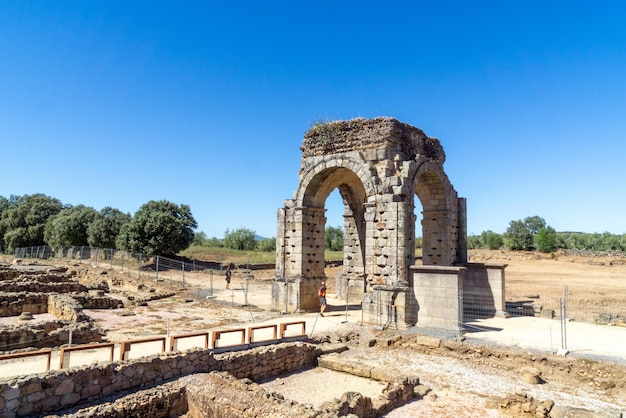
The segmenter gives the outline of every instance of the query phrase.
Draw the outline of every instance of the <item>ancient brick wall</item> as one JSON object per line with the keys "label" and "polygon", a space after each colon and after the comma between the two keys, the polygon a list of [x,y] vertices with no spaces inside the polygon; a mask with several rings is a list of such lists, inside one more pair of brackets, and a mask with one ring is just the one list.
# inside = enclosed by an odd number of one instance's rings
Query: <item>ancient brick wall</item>
{"label": "ancient brick wall", "polygon": [[214,355],[210,350],[195,350],[184,352],[165,353],[140,359],[72,368],[65,370],[13,378],[0,384],[0,416],[9,418],[35,415],[71,407],[80,403],[96,400],[122,391],[158,385],[172,379],[195,373],[215,371],[225,371],[239,378],[260,379],[295,371],[307,366],[313,365],[320,352],[315,346],[302,343],[286,343],[277,345],[238,352]]}
{"label": "ancient brick wall", "polygon": [[69,321],[51,321],[46,323],[27,324],[0,328],[0,351],[11,352],[22,349],[31,347],[44,348],[50,348],[57,347],[69,343],[71,332],[73,344],[80,344],[98,342],[102,340],[101,330],[91,322],[86,322],[76,323]]}
{"label": "ancient brick wall", "polygon": [[0,292],[0,316],[3,317],[18,316],[25,311],[34,314],[47,313],[48,294],[26,292],[10,293]]}
{"label": "ancient brick wall", "polygon": [[48,313],[60,319],[76,322],[83,321],[89,321],[89,317],[83,313],[83,307],[80,302],[71,296],[66,294],[52,294],[48,296]]}

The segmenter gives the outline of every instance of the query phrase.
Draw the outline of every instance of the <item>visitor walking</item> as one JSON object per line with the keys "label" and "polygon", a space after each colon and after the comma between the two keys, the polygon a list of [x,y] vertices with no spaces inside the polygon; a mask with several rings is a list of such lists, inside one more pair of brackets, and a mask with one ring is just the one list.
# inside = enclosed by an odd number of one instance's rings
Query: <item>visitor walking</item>
{"label": "visitor walking", "polygon": [[318,293],[320,300],[320,316],[324,317],[323,316],[327,306],[326,295],[327,287],[325,282],[321,282],[321,286],[319,289]]}
{"label": "visitor walking", "polygon": [[232,275],[231,267],[229,263],[225,272],[226,287],[224,288],[228,289],[231,281]]}

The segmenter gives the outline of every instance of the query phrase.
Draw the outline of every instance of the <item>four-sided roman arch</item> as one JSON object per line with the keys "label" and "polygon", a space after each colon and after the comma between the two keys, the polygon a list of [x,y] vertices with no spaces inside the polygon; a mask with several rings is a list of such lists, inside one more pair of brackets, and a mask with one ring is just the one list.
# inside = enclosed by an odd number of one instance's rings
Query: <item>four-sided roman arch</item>
{"label": "four-sided roman arch", "polygon": [[[324,267],[325,202],[331,192],[338,188],[344,204],[344,249],[343,270],[337,279],[338,294],[357,291],[363,303],[364,315],[369,322],[399,325],[412,325],[419,321],[438,325],[439,308],[435,299],[432,290],[439,295],[448,292],[455,301],[456,309],[443,314],[461,319],[463,309],[459,297],[467,270],[466,223],[465,199],[459,198],[443,169],[445,154],[438,139],[426,136],[420,129],[387,117],[371,119],[357,119],[316,124],[304,135],[299,185],[293,199],[287,200],[278,213],[276,277],[273,283],[272,299],[276,308],[294,306],[300,310],[310,310],[318,307],[317,288],[325,278]],[[415,250],[415,236],[422,236],[422,264],[416,267]],[[422,206],[421,230],[416,234],[415,198]],[[499,302],[494,304],[494,311],[502,310]],[[452,290],[448,289],[450,281],[457,283]],[[503,281],[504,268],[497,268]],[[473,276],[489,276],[484,271]]]}

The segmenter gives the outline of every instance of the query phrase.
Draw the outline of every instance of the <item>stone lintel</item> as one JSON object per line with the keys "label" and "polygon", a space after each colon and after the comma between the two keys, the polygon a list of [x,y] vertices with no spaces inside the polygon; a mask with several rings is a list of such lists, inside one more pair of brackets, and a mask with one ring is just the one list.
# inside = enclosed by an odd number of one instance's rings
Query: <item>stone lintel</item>
{"label": "stone lintel", "polygon": [[471,267],[473,266],[480,267],[495,269],[500,269],[504,270],[509,265],[505,263],[464,263],[464,266]]}
{"label": "stone lintel", "polygon": [[410,290],[409,287],[405,286],[389,285],[375,285],[371,287],[375,290],[378,290],[394,292],[407,292]]}
{"label": "stone lintel", "polygon": [[448,266],[426,265],[427,266],[419,265],[414,265],[410,267],[411,271],[415,273],[430,273],[453,274],[457,274],[462,271],[467,270],[467,267],[455,266]]}

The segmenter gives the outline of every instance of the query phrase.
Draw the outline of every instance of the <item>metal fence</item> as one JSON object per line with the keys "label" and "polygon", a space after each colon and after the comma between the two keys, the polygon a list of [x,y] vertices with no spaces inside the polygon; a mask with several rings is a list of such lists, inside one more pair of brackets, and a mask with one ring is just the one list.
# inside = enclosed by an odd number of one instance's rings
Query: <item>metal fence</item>
{"label": "metal fence", "polygon": [[184,260],[168,258],[163,256],[138,253],[132,253],[122,250],[98,248],[85,246],[78,246],[53,248],[45,245],[33,247],[24,247],[15,249],[13,256],[17,258],[52,259],[59,259],[74,260],[80,263],[88,262],[97,267],[116,269],[130,273],[136,272],[137,277],[149,277],[157,281],[166,279],[171,280],[178,280],[185,285],[185,274],[193,272],[221,273],[224,267],[221,262],[213,262],[193,260]]}
{"label": "metal fence", "polygon": [[484,339],[511,346],[537,349],[548,352],[595,357],[626,363],[626,351],[624,344],[626,337],[626,292],[620,287],[596,289],[580,284],[546,285],[534,285],[530,294],[527,287],[513,283],[506,286],[505,316],[495,317],[473,309],[464,309],[461,327],[468,338]]}
{"label": "metal fence", "polygon": [[[162,256],[128,252],[121,250],[97,248],[85,246],[53,248],[49,246],[30,247],[18,248],[13,253],[14,258],[75,262],[107,270],[111,269],[122,273],[131,280],[136,279],[137,283],[147,280],[158,282],[183,296],[185,300],[205,301],[210,300],[227,306],[229,318],[223,318],[230,323],[253,323],[296,311],[297,307],[294,300],[288,299],[287,304],[277,309],[271,309],[271,290],[266,282],[254,280],[254,272],[257,267],[261,268],[266,266],[254,266],[249,263],[234,266],[233,276],[239,280],[231,285],[229,290],[225,288],[225,261],[178,260]],[[163,328],[169,330],[169,324],[164,324]],[[237,310],[232,308],[245,308]]]}

